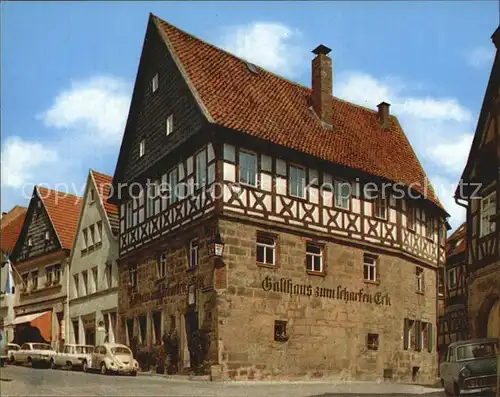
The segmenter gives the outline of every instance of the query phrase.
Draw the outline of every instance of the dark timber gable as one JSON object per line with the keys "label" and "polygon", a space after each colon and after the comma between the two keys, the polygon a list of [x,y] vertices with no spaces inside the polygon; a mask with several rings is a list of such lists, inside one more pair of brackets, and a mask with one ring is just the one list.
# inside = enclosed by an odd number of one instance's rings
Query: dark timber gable
{"label": "dark timber gable", "polygon": [[[114,185],[120,182],[132,182],[143,176],[148,169],[202,129],[207,122],[188,85],[172,56],[152,17],[150,17],[145,38],[127,122],[115,174],[113,180]],[[166,136],[166,118],[173,113],[173,131],[170,135]],[[158,89],[152,93],[152,79],[158,72]],[[145,139],[145,154],[139,159],[139,143]]]}
{"label": "dark timber gable", "polygon": [[[43,202],[38,195],[35,187],[28,209],[26,217],[24,222],[23,227],[12,254],[12,260],[15,262],[20,262],[61,249],[61,245]],[[44,237],[48,230],[48,240]],[[31,246],[29,246],[29,241],[31,237]]]}

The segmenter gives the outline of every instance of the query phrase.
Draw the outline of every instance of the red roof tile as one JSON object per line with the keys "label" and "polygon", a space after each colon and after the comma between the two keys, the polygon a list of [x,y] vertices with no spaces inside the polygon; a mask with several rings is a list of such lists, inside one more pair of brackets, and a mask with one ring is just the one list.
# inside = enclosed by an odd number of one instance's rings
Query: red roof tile
{"label": "red roof tile", "polygon": [[112,176],[100,173],[94,170],[90,170],[95,183],[97,189],[112,229],[117,232],[119,221],[118,216],[118,206],[112,204],[107,201],[110,196],[112,183]]}
{"label": "red roof tile", "polygon": [[466,246],[466,232],[467,230],[466,223],[464,223],[458,227],[456,231],[454,232],[448,237],[446,246],[447,250],[447,256],[448,258],[455,255],[465,252]]}
{"label": "red roof tile", "polygon": [[227,52],[194,37],[158,18],[153,16],[161,34],[179,62],[187,79],[201,103],[215,123],[322,159],[409,186],[415,186],[416,191],[423,193],[426,185],[428,198],[437,206],[442,207],[437,197],[426,180],[425,173],[396,118],[391,115],[388,129],[383,129],[375,111],[332,97],[333,117],[333,130],[325,129],[310,107],[311,89],[301,86],[260,68],[257,74],[248,71],[244,61]]}
{"label": "red roof tile", "polygon": [[6,213],[3,213],[0,222],[1,227],[3,227],[15,219],[21,214],[25,214],[27,212],[27,208],[19,205],[15,205],[13,208]]}
{"label": "red roof tile", "polygon": [[9,222],[2,226],[0,234],[1,246],[1,251],[5,253],[11,253],[16,243],[23,226],[24,221],[26,216],[27,208],[21,207],[24,211],[18,211],[17,215],[9,220]]}
{"label": "red roof tile", "polygon": [[53,225],[61,244],[61,248],[66,249],[71,249],[76,232],[77,225],[81,207],[82,199],[74,195],[47,189],[43,187],[37,187],[38,193],[47,211],[49,217]]}

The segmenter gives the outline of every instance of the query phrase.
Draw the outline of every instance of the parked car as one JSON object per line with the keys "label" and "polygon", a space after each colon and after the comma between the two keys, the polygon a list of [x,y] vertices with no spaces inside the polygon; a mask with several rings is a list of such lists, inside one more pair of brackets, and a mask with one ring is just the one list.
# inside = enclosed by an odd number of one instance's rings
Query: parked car
{"label": "parked car", "polygon": [[88,369],[99,370],[101,374],[115,373],[116,374],[125,373],[135,377],[139,368],[139,364],[134,358],[131,350],[125,345],[113,343],[108,343],[102,345],[96,346],[92,355],[91,361],[86,370]]}
{"label": "parked car", "polygon": [[14,363],[27,364],[31,366],[35,364],[49,364],[54,357],[56,353],[50,345],[45,343],[35,343],[29,342],[22,345],[19,350],[13,351],[11,353],[11,361]]}
{"label": "parked car", "polygon": [[451,343],[448,348],[445,360],[440,367],[441,381],[446,393],[455,396],[491,393],[495,395],[497,387],[497,356],[499,353],[499,339],[493,338],[481,339],[462,341]]}
{"label": "parked car", "polygon": [[10,363],[11,362],[12,364],[13,354],[14,352],[19,350],[20,349],[20,345],[13,343],[8,343],[6,347],[6,356]]}
{"label": "parked car", "polygon": [[89,345],[68,344],[63,346],[62,351],[56,353],[50,363],[51,368],[56,369],[54,368],[65,366],[69,369],[71,369],[74,367],[79,367],[86,371],[88,364],[91,360],[92,354],[95,346]]}

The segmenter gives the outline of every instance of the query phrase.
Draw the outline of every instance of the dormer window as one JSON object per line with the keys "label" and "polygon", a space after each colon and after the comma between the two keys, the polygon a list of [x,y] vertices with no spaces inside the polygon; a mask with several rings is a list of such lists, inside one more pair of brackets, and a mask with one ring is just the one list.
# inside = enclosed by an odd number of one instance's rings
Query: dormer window
{"label": "dormer window", "polygon": [[375,198],[373,203],[374,205],[374,216],[379,219],[386,220],[387,218],[387,200],[380,196]]}
{"label": "dormer window", "polygon": [[173,131],[173,113],[166,118],[165,127],[165,131],[167,136],[171,134]]}
{"label": "dormer window", "polygon": [[139,147],[139,156],[140,158],[144,156],[145,152],[145,141],[144,138],[141,142],[140,140]]}
{"label": "dormer window", "polygon": [[306,181],[305,170],[302,168],[293,166],[289,166],[289,191],[290,195],[301,198],[305,198],[305,189]]}
{"label": "dormer window", "polygon": [[335,180],[334,183],[335,207],[340,209],[349,210],[349,206],[351,194],[352,185],[348,182],[339,180]]}
{"label": "dormer window", "polygon": [[152,82],[151,84],[153,93],[157,91],[159,87],[159,77],[158,73],[152,78]]}
{"label": "dormer window", "polygon": [[416,210],[416,208],[412,205],[409,202],[407,205],[407,228],[410,230],[415,231]]}

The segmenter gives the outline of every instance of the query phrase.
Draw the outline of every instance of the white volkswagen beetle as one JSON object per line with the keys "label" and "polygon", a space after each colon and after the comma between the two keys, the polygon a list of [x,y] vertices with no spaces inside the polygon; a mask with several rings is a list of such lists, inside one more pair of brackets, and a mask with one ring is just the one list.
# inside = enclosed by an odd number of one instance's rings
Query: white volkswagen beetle
{"label": "white volkswagen beetle", "polygon": [[101,374],[115,373],[116,374],[125,373],[135,377],[139,368],[139,364],[134,358],[131,350],[125,345],[113,343],[107,343],[95,347],[90,364],[83,370],[99,370]]}

